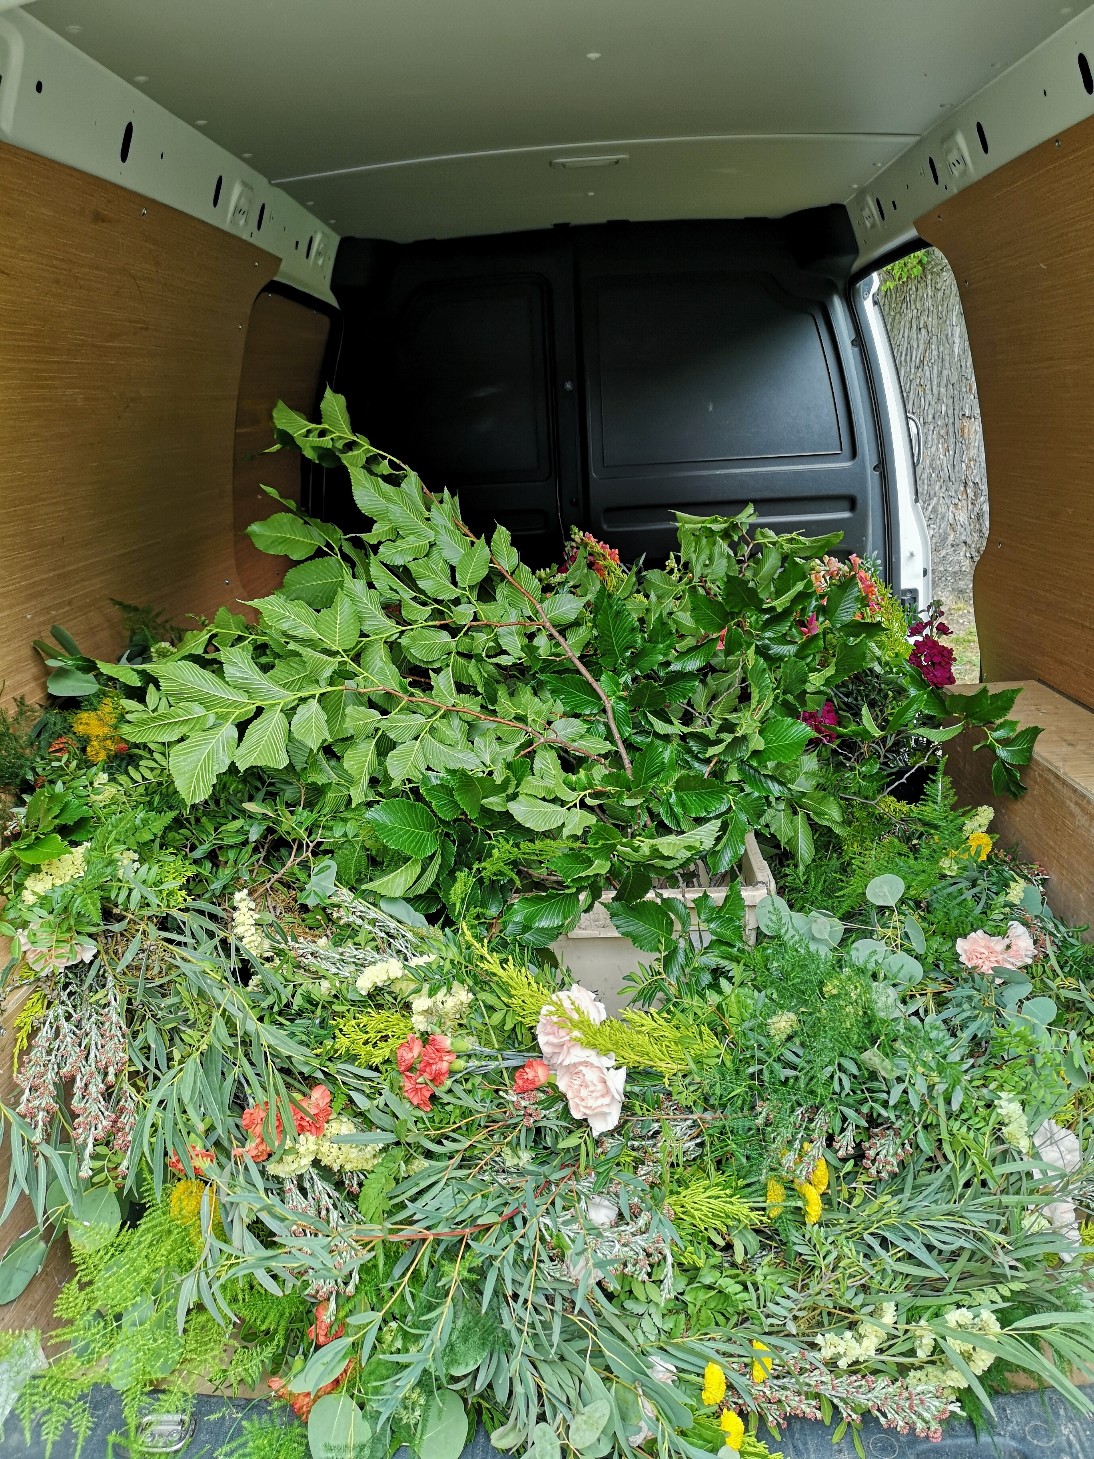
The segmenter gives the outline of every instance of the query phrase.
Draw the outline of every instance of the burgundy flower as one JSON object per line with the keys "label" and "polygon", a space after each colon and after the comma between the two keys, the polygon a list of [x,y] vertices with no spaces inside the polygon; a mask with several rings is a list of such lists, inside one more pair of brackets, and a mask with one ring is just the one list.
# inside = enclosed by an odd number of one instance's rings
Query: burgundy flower
{"label": "burgundy flower", "polygon": [[815,736],[827,742],[833,742],[837,739],[836,727],[838,723],[837,711],[831,701],[825,701],[820,710],[816,711],[807,710],[802,712],[798,718],[811,729]]}

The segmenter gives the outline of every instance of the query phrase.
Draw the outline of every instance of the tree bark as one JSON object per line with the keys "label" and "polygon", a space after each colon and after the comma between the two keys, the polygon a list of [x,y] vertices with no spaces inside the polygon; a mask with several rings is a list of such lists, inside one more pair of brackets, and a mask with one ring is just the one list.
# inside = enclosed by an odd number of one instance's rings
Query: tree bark
{"label": "tree bark", "polygon": [[919,420],[922,434],[922,455],[917,474],[919,494],[932,546],[934,594],[948,604],[960,600],[971,602],[973,569],[986,544],[988,524],[987,480],[978,400],[969,344],[956,280],[944,256],[932,248],[921,253],[922,274],[882,283],[881,306],[888,328],[908,412]]}

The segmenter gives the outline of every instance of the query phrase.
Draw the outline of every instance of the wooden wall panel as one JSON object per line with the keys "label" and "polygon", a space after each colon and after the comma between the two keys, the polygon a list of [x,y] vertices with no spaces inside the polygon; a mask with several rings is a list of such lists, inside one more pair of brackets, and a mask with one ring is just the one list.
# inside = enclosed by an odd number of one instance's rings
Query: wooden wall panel
{"label": "wooden wall panel", "polygon": [[[991,761],[986,752],[973,748],[984,738],[980,731],[965,731],[946,747],[947,765],[963,805],[992,804],[996,814],[991,829],[1004,847],[1017,846],[1023,858],[1040,864],[1049,873],[1048,898],[1055,911],[1073,924],[1094,927],[1094,714],[1039,683],[1011,684],[992,683],[992,690],[1021,687],[1012,717],[1022,726],[1040,725],[1042,732],[1035,744],[1033,762],[1022,772],[1027,793],[1019,798],[994,794],[991,783]],[[960,692],[970,692],[973,686],[961,686]],[[1094,940],[1094,932],[1088,931],[1087,940]]]}
{"label": "wooden wall panel", "polygon": [[246,535],[247,525],[281,509],[260,487],[268,484],[293,501],[300,501],[302,459],[294,449],[263,455],[274,442],[271,412],[279,399],[306,416],[313,412],[319,395],[320,374],[331,323],[327,314],[272,292],[262,292],[255,301],[247,334],[240,384],[236,422],[233,501],[236,567],[243,597],[261,597],[276,588],[290,562],[258,552]]}
{"label": "wooden wall panel", "polygon": [[955,271],[967,321],[984,426],[989,498],[989,542],[976,570],[974,593],[984,679],[1038,679],[1087,707],[1094,707],[1094,197],[1094,121],[1093,117],[1003,167],[916,221],[921,236],[944,252]]}
{"label": "wooden wall panel", "polygon": [[119,648],[119,626],[109,598],[158,606],[174,615],[213,610],[239,592],[234,548],[233,441],[240,370],[253,299],[277,270],[276,258],[221,230],[104,181],[0,143],[0,493],[3,503],[3,588],[0,597],[0,676],[7,694],[41,694],[42,674],[29,640],[46,635],[52,622],[63,624],[86,650],[104,656]]}

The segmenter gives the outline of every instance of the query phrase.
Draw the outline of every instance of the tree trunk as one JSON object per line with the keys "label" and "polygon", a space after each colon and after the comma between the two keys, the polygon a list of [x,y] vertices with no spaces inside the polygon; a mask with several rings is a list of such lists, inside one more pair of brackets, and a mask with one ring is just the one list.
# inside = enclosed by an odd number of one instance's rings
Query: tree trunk
{"label": "tree trunk", "polygon": [[971,602],[973,569],[987,541],[988,513],[987,481],[977,392],[967,334],[957,284],[945,257],[932,248],[921,253],[922,273],[883,281],[881,304],[890,335],[908,412],[919,420],[922,434],[922,455],[917,474],[919,494],[932,546],[934,593],[948,604],[957,601]]}

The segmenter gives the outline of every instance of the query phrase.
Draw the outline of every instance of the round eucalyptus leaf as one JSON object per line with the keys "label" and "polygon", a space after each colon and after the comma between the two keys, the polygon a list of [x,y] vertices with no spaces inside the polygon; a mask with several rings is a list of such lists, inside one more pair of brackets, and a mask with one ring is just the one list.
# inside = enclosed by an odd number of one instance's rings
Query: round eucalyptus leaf
{"label": "round eucalyptus leaf", "polygon": [[901,878],[893,874],[885,874],[873,878],[866,887],[866,896],[871,903],[880,907],[895,907],[905,892],[905,884]]}
{"label": "round eucalyptus leaf", "polygon": [[596,1444],[610,1417],[610,1402],[605,1399],[599,1399],[578,1410],[571,1421],[568,1434],[569,1443],[577,1450],[588,1450]]}
{"label": "round eucalyptus leaf", "polygon": [[1032,990],[1032,986],[1028,980],[1021,978],[1002,988],[998,996],[1000,1003],[1005,1010],[1014,1011],[1018,1005]]}
{"label": "round eucalyptus leaf", "polygon": [[532,1432],[531,1459],[561,1459],[561,1446],[559,1438],[553,1427],[547,1423],[541,1422],[536,1424]]}
{"label": "round eucalyptus leaf", "polygon": [[371,1429],[362,1411],[347,1394],[327,1394],[318,1399],[312,1407],[308,1421],[308,1442],[312,1459],[363,1459],[371,1437]]}
{"label": "round eucalyptus leaf", "polygon": [[0,1305],[8,1303],[18,1298],[44,1265],[48,1249],[45,1243],[40,1240],[37,1230],[22,1236],[12,1243],[0,1261]]}
{"label": "round eucalyptus leaf", "polygon": [[808,929],[811,940],[830,948],[837,947],[842,938],[845,930],[844,925],[840,920],[823,913],[815,912],[808,919]]}
{"label": "round eucalyptus leaf", "polygon": [[861,966],[873,960],[883,960],[888,956],[889,950],[886,944],[876,939],[868,939],[864,938],[855,940],[850,949],[850,959],[853,964]]}
{"label": "round eucalyptus leaf", "polygon": [[923,975],[923,966],[918,960],[905,953],[897,951],[889,953],[885,959],[884,964],[886,970],[893,978],[902,983],[912,983],[918,981]]}
{"label": "round eucalyptus leaf", "polygon": [[459,1459],[467,1439],[468,1419],[461,1396],[449,1388],[436,1394],[426,1410],[419,1438],[415,1446],[419,1459]]}
{"label": "round eucalyptus leaf", "polygon": [[68,1221],[67,1230],[71,1244],[87,1252],[97,1250],[106,1245],[116,1236],[121,1224],[121,1210],[115,1191],[109,1187],[97,1185],[81,1193]]}
{"label": "round eucalyptus leaf", "polygon": [[759,928],[768,935],[777,935],[782,932],[790,917],[790,910],[786,902],[776,895],[770,895],[763,898],[756,906],[756,918]]}
{"label": "round eucalyptus leaf", "polygon": [[1020,1015],[1039,1025],[1046,1026],[1052,1023],[1056,1016],[1058,1011],[1056,1003],[1048,997],[1037,997],[1027,1000],[1022,1006]]}

